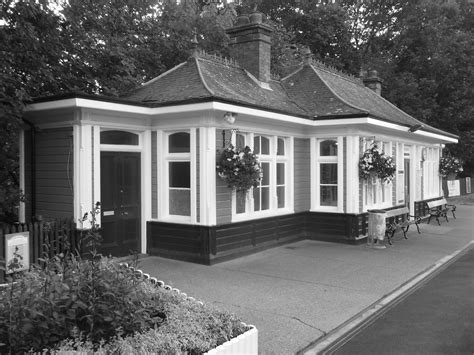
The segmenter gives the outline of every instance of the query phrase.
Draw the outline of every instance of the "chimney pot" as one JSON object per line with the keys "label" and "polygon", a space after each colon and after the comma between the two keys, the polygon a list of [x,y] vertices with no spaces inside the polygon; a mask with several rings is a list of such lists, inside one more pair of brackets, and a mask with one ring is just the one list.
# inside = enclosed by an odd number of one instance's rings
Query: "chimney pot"
{"label": "chimney pot", "polygon": [[362,80],[365,86],[375,92],[376,94],[381,95],[382,83],[383,81],[379,78],[378,73],[376,70],[369,70],[367,76],[366,72],[361,70],[361,74],[365,75],[363,77],[362,75]]}
{"label": "chimney pot", "polygon": [[249,17],[250,23],[263,23],[263,14],[259,12],[252,12]]}
{"label": "chimney pot", "polygon": [[244,25],[249,23],[249,17],[246,15],[239,15],[235,24],[235,26],[237,26]]}
{"label": "chimney pot", "polygon": [[230,51],[231,55],[240,65],[254,76],[261,82],[268,83],[271,78],[270,69],[271,41],[273,29],[267,24],[263,22],[263,14],[259,12],[254,12],[248,18],[240,15],[234,27],[227,29],[226,32],[230,37]]}

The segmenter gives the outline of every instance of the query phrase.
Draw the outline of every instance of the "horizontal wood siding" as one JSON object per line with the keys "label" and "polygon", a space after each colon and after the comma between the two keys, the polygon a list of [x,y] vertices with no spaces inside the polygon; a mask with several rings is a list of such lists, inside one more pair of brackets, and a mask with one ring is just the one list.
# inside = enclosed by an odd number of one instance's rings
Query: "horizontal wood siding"
{"label": "horizontal wood siding", "polygon": [[47,129],[36,132],[36,146],[33,147],[35,154],[36,162],[36,215],[40,215],[47,219],[58,218],[65,218],[73,216],[73,163],[72,128],[61,128],[59,129]]}
{"label": "horizontal wood siding", "polygon": [[200,138],[199,129],[196,129],[196,168],[195,172],[196,180],[196,220],[199,224],[200,218],[200,159],[201,161],[200,152]]}
{"label": "horizontal wood siding", "polygon": [[338,242],[354,242],[361,232],[366,228],[364,220],[359,220],[359,215],[340,214],[332,213],[325,213],[309,212],[306,221],[306,232],[309,239],[333,241]]}
{"label": "horizontal wood siding", "polygon": [[310,207],[310,139],[304,139],[296,138],[294,141],[294,206],[295,212],[308,211]]}
{"label": "horizontal wood siding", "polygon": [[210,228],[192,225],[156,222],[152,221],[147,223],[147,253],[153,255],[158,255],[183,260],[208,264],[210,251],[209,242]]}
{"label": "horizontal wood siding", "polygon": [[305,214],[303,213],[254,220],[217,226],[215,234],[216,253],[210,257],[215,261],[220,261],[247,254],[288,242],[298,240],[304,238],[304,226]]}

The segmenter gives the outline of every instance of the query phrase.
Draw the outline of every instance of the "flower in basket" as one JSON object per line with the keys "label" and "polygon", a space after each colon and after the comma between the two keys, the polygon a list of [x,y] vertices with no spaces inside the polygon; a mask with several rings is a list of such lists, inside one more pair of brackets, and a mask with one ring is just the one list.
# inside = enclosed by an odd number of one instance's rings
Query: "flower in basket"
{"label": "flower in basket", "polygon": [[262,177],[262,172],[260,163],[257,157],[248,146],[241,148],[235,148],[232,144],[223,150],[217,162],[217,172],[220,178],[221,178],[226,182],[228,187],[234,189],[238,192],[246,192],[252,188],[257,186]]}
{"label": "flower in basket", "polygon": [[373,144],[369,149],[367,149],[359,160],[359,175],[361,179],[367,180],[371,178],[380,178],[382,181],[387,183],[391,181],[395,175],[396,169],[395,163],[392,157],[388,156],[383,153],[378,149],[377,145]]}
{"label": "flower in basket", "polygon": [[440,158],[439,167],[439,171],[441,176],[445,177],[449,175],[455,175],[463,171],[462,162],[461,160],[450,155],[447,155]]}

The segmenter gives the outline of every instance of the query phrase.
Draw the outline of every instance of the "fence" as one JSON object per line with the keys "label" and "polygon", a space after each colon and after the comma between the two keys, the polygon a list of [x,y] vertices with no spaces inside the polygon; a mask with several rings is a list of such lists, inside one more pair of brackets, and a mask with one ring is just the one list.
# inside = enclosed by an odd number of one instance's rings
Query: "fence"
{"label": "fence", "polygon": [[[79,248],[80,233],[77,229],[73,219],[66,219],[49,222],[37,222],[25,224],[17,224],[0,226],[0,259],[6,260],[6,235],[13,233],[29,232],[29,257],[30,263],[40,264],[40,258],[48,257],[50,258],[68,250],[74,250]],[[5,276],[5,272],[0,270],[0,283],[4,282]]]}

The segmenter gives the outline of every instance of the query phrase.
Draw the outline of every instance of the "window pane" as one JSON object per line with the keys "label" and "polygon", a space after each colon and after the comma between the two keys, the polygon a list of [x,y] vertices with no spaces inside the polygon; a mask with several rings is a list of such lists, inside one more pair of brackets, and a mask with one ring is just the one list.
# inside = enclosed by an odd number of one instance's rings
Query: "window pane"
{"label": "window pane", "polygon": [[321,186],[320,189],[320,205],[323,206],[337,206],[337,186]]}
{"label": "window pane", "polygon": [[285,155],[285,142],[283,138],[278,138],[277,155]]}
{"label": "window pane", "polygon": [[263,175],[261,183],[261,185],[269,185],[270,171],[270,163],[266,162],[262,163],[261,163]]}
{"label": "window pane", "polygon": [[241,149],[245,147],[245,139],[244,135],[240,134],[237,134],[236,137],[236,148],[240,148]]}
{"label": "window pane", "polygon": [[246,193],[242,192],[237,192],[236,195],[236,213],[245,213],[246,201]]}
{"label": "window pane", "polygon": [[325,140],[320,143],[320,156],[337,156],[337,141],[335,140]]}
{"label": "window pane", "polygon": [[172,215],[190,216],[190,190],[179,190],[169,189],[169,214]]}
{"label": "window pane", "polygon": [[285,207],[285,188],[284,186],[281,186],[277,187],[277,194],[278,208],[281,208]]}
{"label": "window pane", "polygon": [[269,139],[265,137],[261,137],[261,153],[259,154],[269,155],[270,153],[270,148],[269,150],[270,145],[269,143]]}
{"label": "window pane", "polygon": [[185,153],[190,152],[190,134],[185,132],[178,132],[180,133],[175,133],[170,135],[169,138],[169,153]]}
{"label": "window pane", "polygon": [[285,163],[277,163],[277,185],[281,185],[285,184]]}
{"label": "window pane", "polygon": [[270,198],[269,187],[262,187],[261,190],[261,210],[268,210],[270,205]]}
{"label": "window pane", "polygon": [[128,145],[139,145],[139,136],[133,133],[122,131],[110,130],[112,131],[102,131],[100,134],[100,143],[103,144]]}
{"label": "window pane", "polygon": [[324,164],[320,164],[320,183],[323,184],[337,184],[337,164],[333,163],[326,163]]}
{"label": "window pane", "polygon": [[186,188],[190,188],[190,162],[169,162],[169,187]]}
{"label": "window pane", "polygon": [[260,188],[255,188],[253,189],[254,207],[254,211],[260,211]]}
{"label": "window pane", "polygon": [[254,139],[254,154],[260,154],[260,136],[255,136]]}

